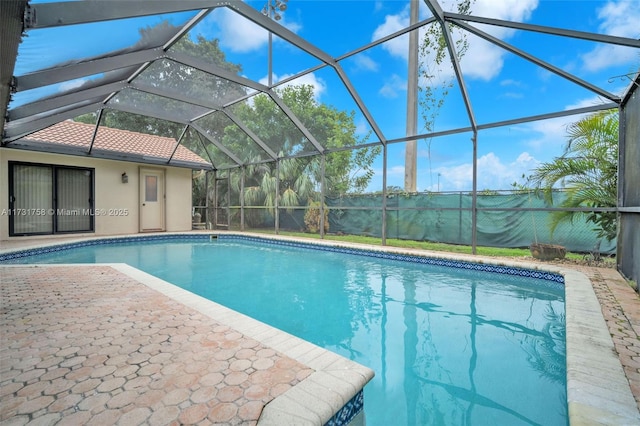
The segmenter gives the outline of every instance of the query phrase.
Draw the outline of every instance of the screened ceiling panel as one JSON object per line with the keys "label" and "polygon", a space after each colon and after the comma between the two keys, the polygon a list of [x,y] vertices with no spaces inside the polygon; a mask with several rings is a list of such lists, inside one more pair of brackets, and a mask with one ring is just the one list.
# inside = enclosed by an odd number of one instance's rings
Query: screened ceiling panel
{"label": "screened ceiling panel", "polygon": [[[25,37],[19,48],[18,55],[21,59],[16,63],[15,75],[19,76],[42,70],[104,57],[110,57],[127,52],[162,46],[176,34],[197,12],[193,11],[165,15],[149,16],[56,27],[45,28],[29,33],[29,37]],[[51,54],[51,40],[58,40],[62,43],[55,53]],[[110,2],[109,7],[126,7],[126,2]]]}
{"label": "screened ceiling panel", "polygon": [[167,96],[161,96],[147,92],[130,88],[124,88],[106,104],[111,107],[128,108],[132,108],[140,112],[141,114],[146,113],[153,117],[171,117],[180,122],[186,122],[195,117],[207,113],[211,109],[204,107],[174,99]]}
{"label": "screened ceiling panel", "polygon": [[[417,104],[417,138],[439,137],[532,121],[537,116],[573,115],[575,106],[584,112],[614,107],[620,104],[638,70],[640,41],[633,8],[622,11],[629,3],[615,0],[620,9],[603,8],[605,2],[580,2],[571,17],[559,12],[562,2],[520,2],[506,9],[493,2],[471,2],[470,10],[460,11],[453,1],[419,0],[417,14],[411,15],[410,2],[343,1],[337,2],[291,0],[284,2],[221,0],[140,2],[132,0],[55,1],[30,1],[23,18],[23,34],[15,55],[10,48],[0,52],[3,65],[11,64],[13,78],[2,78],[3,107],[7,106],[2,129],[2,145],[18,147],[20,139],[80,115],[103,113],[99,125],[167,136],[183,146],[188,145],[218,169],[321,153],[369,144],[394,144],[407,138],[407,106],[414,97]],[[408,62],[410,49],[408,32],[418,32],[418,89],[408,83],[414,78]],[[438,66],[429,63],[436,48],[441,54]],[[8,17],[1,16],[3,28],[16,27]],[[165,154],[148,156],[181,165]],[[437,44],[423,44],[430,33],[437,38]],[[145,160],[138,150],[132,158]]]}
{"label": "screened ceiling panel", "polygon": [[[272,84],[313,67],[322,65],[322,61],[304,50],[243,16],[232,8],[219,7],[213,10],[188,32],[186,36],[175,45],[172,49],[178,48],[185,52],[215,65],[222,66],[231,71],[239,70],[241,74],[257,82],[264,84],[269,84],[268,76],[271,69]],[[218,40],[217,46],[222,54],[216,55],[207,55],[206,50],[194,42],[200,40],[210,40],[213,38]],[[283,24],[285,28],[292,29],[296,28],[295,24],[289,25],[281,20],[277,23]],[[278,9],[278,13],[282,16],[283,12]]]}
{"label": "screened ceiling panel", "polygon": [[[328,66],[317,58],[281,38],[276,35],[272,35],[272,80],[272,85],[287,80],[294,78],[310,69]],[[268,73],[258,81],[266,84],[268,83],[267,79]]]}
{"label": "screened ceiling panel", "polygon": [[198,133],[198,132],[190,128],[188,128],[180,142],[184,147],[212,164],[214,167],[222,160],[214,161],[214,157],[211,157],[207,151],[205,144],[202,137]]}
{"label": "screened ceiling panel", "polygon": [[[124,111],[113,109],[104,109],[99,123],[100,127],[106,127],[135,132],[139,128],[141,123],[153,126],[153,135],[169,138],[178,139],[186,126],[184,124],[155,117],[151,117],[129,111]],[[81,121],[89,121],[94,119],[95,114],[88,114],[83,116]]]}
{"label": "screened ceiling panel", "polygon": [[78,94],[87,90],[105,86],[117,82],[123,81],[135,71],[138,67],[127,67],[129,68],[118,69],[107,72],[70,79],[52,84],[23,91],[16,92],[12,97],[12,101],[9,105],[12,110],[20,107],[26,104],[30,104],[53,98],[57,98],[69,94]]}
{"label": "screened ceiling panel", "polygon": [[[333,116],[337,121],[345,126],[342,132],[355,135],[355,145],[370,142],[379,142],[386,139],[380,131],[380,139],[374,128],[377,124],[361,94],[367,93],[370,87],[359,89],[362,85],[370,83],[354,73],[351,79],[348,72],[341,66],[339,68],[327,67],[315,71],[310,75],[294,80],[288,84],[293,85],[310,85],[313,89],[314,102],[324,105],[333,112],[327,116]],[[330,138],[323,123],[316,117],[307,113],[302,107],[297,105],[297,100],[293,97],[283,96],[284,100],[304,125],[310,129],[311,133],[317,136],[317,140],[324,148],[329,149],[345,146],[339,138]],[[355,128],[348,127],[351,121],[355,124]],[[337,69],[344,74],[339,75]],[[333,107],[340,104],[340,108]]]}
{"label": "screened ceiling panel", "polygon": [[239,124],[233,121],[223,112],[216,112],[198,119],[193,123],[200,132],[207,138],[206,143],[207,146],[214,146],[223,152],[237,164],[242,164],[254,162],[272,161],[276,157],[264,149],[262,142],[253,138],[239,126],[244,124]]}
{"label": "screened ceiling panel", "polygon": [[[200,60],[207,64],[221,67],[227,71],[235,73],[239,72],[247,77],[257,81],[267,75],[267,54],[263,50],[256,52],[255,47],[263,41],[266,42],[268,31],[228,8],[220,7],[212,10],[205,17],[186,33],[184,37],[173,46],[169,51],[178,51]],[[216,54],[211,54],[213,44],[215,44]],[[251,74],[246,74],[246,69],[250,70]]]}
{"label": "screened ceiling panel", "polygon": [[[617,98],[621,97],[628,86],[629,78],[620,79],[619,77],[629,74],[631,68],[625,65],[609,66],[606,74],[597,71],[603,66],[602,60],[608,57],[615,58],[622,63],[632,63],[638,59],[638,49],[633,47],[605,43],[600,41],[573,39],[550,34],[538,34],[522,30],[514,30],[511,36],[504,41],[512,47],[530,55],[533,59],[546,64],[566,74],[566,79],[577,85],[591,85],[592,89],[586,86],[586,90],[607,92]],[[577,66],[575,52],[580,52],[578,60],[583,62],[585,66]],[[538,76],[529,74],[527,79],[535,80]],[[637,34],[640,38],[640,29]]]}
{"label": "screened ceiling panel", "polygon": [[[229,169],[238,167],[238,163],[230,157],[223,151],[215,145],[205,142],[206,150],[206,156],[202,158],[210,158],[212,162],[213,167],[218,170]],[[206,140],[204,137],[200,136],[199,137]],[[190,146],[186,145],[188,147]]]}
{"label": "screened ceiling panel", "polygon": [[265,94],[259,94],[243,102],[230,106],[229,110],[237,120],[245,124],[250,131],[257,136],[268,149],[278,158],[290,153],[292,155],[318,151],[280,107],[271,97]]}
{"label": "screened ceiling panel", "polygon": [[[135,82],[139,87],[151,86],[161,89],[170,96],[189,98],[191,102],[212,108],[220,108],[229,102],[236,101],[246,96],[250,89],[247,87],[190,66],[167,59],[162,59],[155,62],[147,68],[136,78]],[[186,74],[189,78],[185,79]]]}
{"label": "screened ceiling panel", "polygon": [[32,120],[36,120],[59,115],[67,111],[70,111],[90,105],[98,105],[104,100],[104,96],[100,96],[87,99],[74,103],[66,103],[56,108],[49,108],[44,112],[38,113],[30,110],[28,118],[18,119],[10,123],[10,126],[28,125]]}

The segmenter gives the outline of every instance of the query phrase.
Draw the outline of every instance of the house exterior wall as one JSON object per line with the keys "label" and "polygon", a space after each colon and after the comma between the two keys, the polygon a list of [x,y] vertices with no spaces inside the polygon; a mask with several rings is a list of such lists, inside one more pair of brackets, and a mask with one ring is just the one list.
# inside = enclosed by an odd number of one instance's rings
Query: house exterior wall
{"label": "house exterior wall", "polygon": [[[163,167],[120,161],[2,148],[0,152],[0,241],[6,241],[10,239],[43,238],[43,235],[9,237],[9,217],[7,213],[9,206],[9,161],[95,168],[94,185],[95,210],[107,213],[95,216],[94,233],[61,234],[51,235],[46,238],[78,236],[103,236],[138,233],[140,229],[140,191],[139,172],[141,168],[150,168],[163,170],[165,175],[165,231],[174,232],[191,230],[191,211],[192,173],[189,168]],[[122,183],[122,173],[127,173],[129,183]]]}

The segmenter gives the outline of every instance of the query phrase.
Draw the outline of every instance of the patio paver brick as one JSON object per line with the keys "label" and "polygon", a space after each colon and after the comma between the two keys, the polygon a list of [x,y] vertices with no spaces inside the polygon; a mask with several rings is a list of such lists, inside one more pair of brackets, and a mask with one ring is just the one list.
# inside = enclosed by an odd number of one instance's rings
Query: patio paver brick
{"label": "patio paver brick", "polygon": [[[144,285],[108,266],[87,265],[83,266],[30,266],[0,267],[2,314],[0,325],[3,349],[0,358],[0,420],[5,424],[120,424],[124,425],[209,424],[223,423],[248,425],[255,424],[265,404],[272,399],[267,390],[259,401],[246,399],[243,392],[251,386],[250,376],[255,372],[254,364],[273,367],[282,358],[291,364],[290,380],[277,385],[291,388],[313,370],[274,351],[230,328]],[[241,360],[235,356],[241,351],[248,358]]]}

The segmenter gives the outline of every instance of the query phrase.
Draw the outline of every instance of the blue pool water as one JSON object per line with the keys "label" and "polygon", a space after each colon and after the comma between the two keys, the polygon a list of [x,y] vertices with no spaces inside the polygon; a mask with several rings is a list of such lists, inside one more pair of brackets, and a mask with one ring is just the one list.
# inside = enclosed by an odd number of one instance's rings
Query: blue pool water
{"label": "blue pool water", "polygon": [[236,238],[216,240],[165,240],[88,246],[12,260],[11,263],[127,263],[167,281],[335,352],[373,369],[377,375],[364,389],[367,425],[567,425],[564,292],[561,284],[541,279],[432,265],[300,247],[291,247]]}

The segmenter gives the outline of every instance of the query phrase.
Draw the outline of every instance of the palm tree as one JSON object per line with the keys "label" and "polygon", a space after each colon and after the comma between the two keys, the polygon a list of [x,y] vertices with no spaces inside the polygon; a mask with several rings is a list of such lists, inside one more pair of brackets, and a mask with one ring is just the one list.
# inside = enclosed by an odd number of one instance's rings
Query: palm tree
{"label": "palm tree", "polygon": [[[619,129],[618,110],[607,110],[590,115],[568,126],[568,142],[562,155],[547,163],[538,166],[531,177],[531,182],[539,188],[543,188],[549,200],[552,201],[553,188],[558,184],[567,189],[567,198],[561,203],[561,207],[573,208],[580,207],[590,207],[597,208],[617,206],[618,135]],[[562,211],[553,213],[551,228],[552,233],[560,222],[573,219],[575,215],[586,214],[587,221],[596,225],[599,238],[605,238],[609,241],[617,236],[617,216],[615,212],[593,212],[589,213],[570,211]]]}
{"label": "palm tree", "polygon": [[[286,209],[287,213],[292,213],[294,208],[303,206],[319,197],[315,184],[312,180],[313,173],[309,169],[314,161],[303,158],[288,158],[279,160],[277,171],[275,163],[259,163],[246,165],[245,174],[244,191],[242,195],[245,206],[262,206],[266,209],[251,209],[246,213],[246,219],[249,226],[258,226],[262,224],[265,213],[272,217],[275,215],[276,195],[278,198],[278,207]],[[240,173],[233,173],[231,177],[231,189],[237,194],[241,194]],[[279,190],[276,194],[276,172],[279,180],[278,184]]]}

